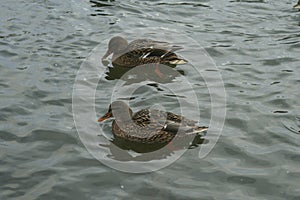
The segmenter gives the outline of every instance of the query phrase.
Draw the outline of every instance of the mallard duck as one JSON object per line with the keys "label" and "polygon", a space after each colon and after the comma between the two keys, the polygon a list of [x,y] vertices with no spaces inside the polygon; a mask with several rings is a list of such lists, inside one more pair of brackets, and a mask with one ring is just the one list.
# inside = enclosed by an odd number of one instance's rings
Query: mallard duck
{"label": "mallard duck", "polygon": [[112,124],[112,131],[114,136],[118,138],[124,139],[129,141],[134,142],[149,144],[157,143],[168,143],[177,135],[180,137],[191,135],[195,135],[205,131],[209,128],[204,126],[202,127],[196,125],[196,121],[190,120],[174,113],[157,110],[142,109],[134,114],[129,106],[125,102],[121,101],[114,101],[109,107],[108,112],[102,117],[98,119],[98,122],[101,122],[109,118],[114,117],[115,119]]}
{"label": "mallard duck", "polygon": [[300,0],[299,0],[297,4],[298,5],[293,6],[295,7],[293,8],[300,9]]}
{"label": "mallard duck", "polygon": [[102,61],[107,58],[112,53],[112,64],[118,66],[131,68],[140,65],[153,63],[157,63],[169,65],[176,65],[183,64],[187,63],[187,61],[179,57],[173,52],[177,50],[182,49],[182,47],[170,44],[170,43],[151,40],[149,39],[138,39],[128,43],[127,40],[119,36],[111,38],[108,45],[108,49],[104,56],[102,57]]}

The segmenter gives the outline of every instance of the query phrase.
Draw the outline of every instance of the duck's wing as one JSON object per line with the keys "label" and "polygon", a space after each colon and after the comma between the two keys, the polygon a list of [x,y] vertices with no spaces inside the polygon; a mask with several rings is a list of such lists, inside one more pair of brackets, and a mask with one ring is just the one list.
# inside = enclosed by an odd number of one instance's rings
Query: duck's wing
{"label": "duck's wing", "polygon": [[143,109],[135,113],[132,117],[133,122],[139,126],[145,126],[149,124],[151,122],[150,117],[150,111],[147,109]]}
{"label": "duck's wing", "polygon": [[168,123],[181,123],[185,126],[194,126],[197,122],[194,120],[189,119],[180,115],[171,112],[161,111],[163,110],[150,109],[152,110],[146,109],[142,109],[134,114],[132,118],[136,123],[140,124],[142,123],[146,125],[152,122],[153,123],[164,125]]}
{"label": "duck's wing", "polygon": [[162,130],[165,131],[170,132],[175,134],[179,133],[190,134],[198,134],[200,133],[208,130],[208,127],[204,126],[183,126],[182,124],[178,123],[167,123]]}
{"label": "duck's wing", "polygon": [[140,127],[147,127],[147,129],[152,130],[159,130],[168,132],[176,134],[178,131],[191,134],[200,133],[207,130],[209,128],[205,126],[196,126],[197,122],[193,120],[189,119],[186,118],[171,112],[167,112],[158,110],[156,110],[143,109],[134,114],[132,118],[136,125]]}
{"label": "duck's wing", "polygon": [[[152,143],[156,142],[161,143],[170,141],[175,135],[168,131],[164,130],[165,122],[164,118],[166,118],[168,114],[156,110],[142,109],[134,114],[132,118],[134,122],[134,127],[135,131],[131,128],[127,132],[127,136],[129,132],[132,138],[132,140],[135,140],[139,142]],[[161,116],[164,114],[166,116]]]}
{"label": "duck's wing", "polygon": [[131,42],[128,46],[127,53],[132,56],[135,56],[140,58],[159,57],[163,58],[164,57],[168,57],[174,54],[173,52],[182,48],[181,46],[173,45],[169,43],[165,42],[151,40],[145,39],[139,39]]}
{"label": "duck's wing", "polygon": [[182,123],[183,126],[194,126],[197,122],[194,120],[189,119],[180,115],[170,112],[166,112],[167,114],[167,118],[169,123]]}
{"label": "duck's wing", "polygon": [[167,113],[162,111],[156,110],[142,109],[134,114],[132,118],[133,121],[139,126],[144,127],[148,126],[155,129],[162,129],[165,125],[165,124],[168,120],[168,118]]}
{"label": "duck's wing", "polygon": [[184,133],[185,135],[194,134],[199,134],[203,132],[208,130],[208,127],[204,126],[198,126],[196,121],[184,117],[170,112],[167,112],[167,121],[163,129],[164,131],[176,133]]}

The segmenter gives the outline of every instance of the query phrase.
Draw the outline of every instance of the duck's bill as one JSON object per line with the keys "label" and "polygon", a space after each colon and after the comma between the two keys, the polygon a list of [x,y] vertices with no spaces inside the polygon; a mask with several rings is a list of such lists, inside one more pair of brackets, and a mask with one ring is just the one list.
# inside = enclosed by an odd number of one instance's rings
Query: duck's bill
{"label": "duck's bill", "polygon": [[109,112],[105,114],[105,115],[98,119],[98,122],[101,122],[112,117],[112,114]]}
{"label": "duck's bill", "polygon": [[103,57],[102,56],[102,60],[106,59],[111,53],[112,55],[112,51],[108,50],[107,51]]}

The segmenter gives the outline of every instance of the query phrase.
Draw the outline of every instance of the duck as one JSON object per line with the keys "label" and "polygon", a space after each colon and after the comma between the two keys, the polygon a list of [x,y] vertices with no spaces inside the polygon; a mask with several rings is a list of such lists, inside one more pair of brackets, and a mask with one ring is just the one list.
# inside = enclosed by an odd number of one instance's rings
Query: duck
{"label": "duck", "polygon": [[294,7],[294,8],[299,9],[300,9],[300,0],[298,2]]}
{"label": "duck", "polygon": [[108,49],[105,54],[102,58],[102,62],[109,56],[112,54],[112,64],[123,67],[132,68],[140,65],[153,63],[171,65],[171,66],[178,65],[186,64],[187,62],[186,60],[177,56],[174,52],[182,48],[182,47],[165,42],[157,41],[149,39],[139,39],[132,41],[129,44],[127,40],[120,36],[116,36],[111,38],[108,44]]}
{"label": "duck", "polygon": [[113,101],[110,105],[108,110],[106,114],[98,119],[98,122],[102,122],[112,117],[114,117],[112,124],[112,132],[115,138],[118,138],[126,141],[139,143],[140,144],[166,144],[170,142],[177,134],[179,138],[183,138],[187,136],[195,136],[200,134],[208,130],[208,127],[204,126],[197,126],[196,121],[188,119],[182,116],[169,112],[153,109],[143,109],[135,113],[133,113],[132,109],[123,101]]}

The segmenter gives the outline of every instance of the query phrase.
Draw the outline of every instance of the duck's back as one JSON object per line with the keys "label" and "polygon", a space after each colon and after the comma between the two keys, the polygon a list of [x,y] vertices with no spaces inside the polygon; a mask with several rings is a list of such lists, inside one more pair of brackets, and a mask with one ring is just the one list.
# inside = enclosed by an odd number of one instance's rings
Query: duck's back
{"label": "duck's back", "polygon": [[153,110],[146,109],[142,109],[134,114],[132,118],[132,119],[137,125],[141,126],[145,126],[150,124],[151,123],[156,126],[159,127],[163,127],[167,124],[172,123],[178,123],[178,124],[182,123],[182,126],[195,126],[196,122],[196,121],[188,119],[184,117],[174,113],[160,110],[153,109]]}
{"label": "duck's back", "polygon": [[159,41],[147,39],[139,39],[132,41],[128,46],[128,50],[131,51],[139,49],[148,49],[154,51],[160,51],[165,53],[168,52],[173,52],[177,50],[182,49],[182,47],[170,44],[171,43]]}

